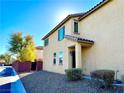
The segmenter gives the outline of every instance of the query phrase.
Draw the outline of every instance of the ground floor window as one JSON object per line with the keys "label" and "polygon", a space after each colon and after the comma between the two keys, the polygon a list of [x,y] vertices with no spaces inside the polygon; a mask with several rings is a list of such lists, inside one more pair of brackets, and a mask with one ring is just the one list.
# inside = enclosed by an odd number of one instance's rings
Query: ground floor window
{"label": "ground floor window", "polygon": [[59,53],[59,64],[63,64],[63,52],[61,50]]}
{"label": "ground floor window", "polygon": [[53,53],[53,64],[56,64],[56,53]]}

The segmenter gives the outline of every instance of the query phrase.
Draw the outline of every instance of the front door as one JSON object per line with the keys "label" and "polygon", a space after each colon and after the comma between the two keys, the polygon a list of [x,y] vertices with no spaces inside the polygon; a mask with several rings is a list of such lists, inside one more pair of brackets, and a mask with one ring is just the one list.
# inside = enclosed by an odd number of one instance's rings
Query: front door
{"label": "front door", "polygon": [[75,51],[73,51],[72,54],[72,68],[75,68],[76,67],[75,60]]}

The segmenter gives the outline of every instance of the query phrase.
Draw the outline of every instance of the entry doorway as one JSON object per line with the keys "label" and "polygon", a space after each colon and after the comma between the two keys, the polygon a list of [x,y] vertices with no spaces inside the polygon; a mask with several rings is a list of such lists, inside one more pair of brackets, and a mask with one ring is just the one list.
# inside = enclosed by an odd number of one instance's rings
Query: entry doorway
{"label": "entry doorway", "polygon": [[72,68],[76,68],[76,62],[75,55],[75,51],[72,51]]}

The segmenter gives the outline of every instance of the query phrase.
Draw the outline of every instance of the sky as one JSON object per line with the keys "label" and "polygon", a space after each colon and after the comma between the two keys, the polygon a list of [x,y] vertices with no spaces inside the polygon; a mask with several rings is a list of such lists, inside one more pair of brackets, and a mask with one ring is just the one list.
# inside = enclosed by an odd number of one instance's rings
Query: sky
{"label": "sky", "polygon": [[0,0],[0,54],[2,54],[8,51],[9,45],[8,43],[10,39],[10,35],[15,32],[22,32],[24,36],[29,34],[32,35],[36,46],[41,46],[43,45],[43,41],[40,39],[50,31],[60,22],[69,14],[79,13],[88,11],[90,9],[102,0]]}

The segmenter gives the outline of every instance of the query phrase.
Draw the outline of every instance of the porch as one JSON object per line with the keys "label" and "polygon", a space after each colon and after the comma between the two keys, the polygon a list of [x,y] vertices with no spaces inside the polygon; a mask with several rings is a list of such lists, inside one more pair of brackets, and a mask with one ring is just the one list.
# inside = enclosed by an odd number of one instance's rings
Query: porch
{"label": "porch", "polygon": [[69,61],[68,65],[69,63],[68,68],[82,68],[82,55],[83,57],[82,49],[85,48],[91,48],[94,43],[94,41],[82,38],[68,35],[66,35],[65,38],[69,40],[71,40],[77,43],[73,44],[75,45],[68,46],[68,63]]}

